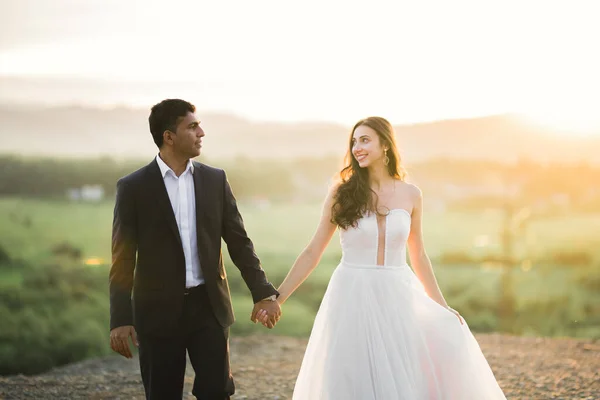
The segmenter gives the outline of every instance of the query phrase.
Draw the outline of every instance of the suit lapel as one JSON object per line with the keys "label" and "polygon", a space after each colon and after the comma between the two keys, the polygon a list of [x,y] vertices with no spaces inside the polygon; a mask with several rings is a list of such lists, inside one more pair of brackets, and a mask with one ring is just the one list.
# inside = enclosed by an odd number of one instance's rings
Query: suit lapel
{"label": "suit lapel", "polygon": [[169,199],[167,190],[156,159],[154,159],[150,166],[150,181],[152,185],[152,189],[159,205],[161,211],[166,218],[169,226],[175,235],[180,245],[182,245],[181,239],[172,206]]}
{"label": "suit lapel", "polygon": [[204,204],[206,187],[205,182],[205,175],[202,170],[202,165],[196,162],[193,162],[194,170],[193,175],[195,196],[196,226],[197,231],[203,224],[202,216],[204,215]]}
{"label": "suit lapel", "polygon": [[201,163],[194,162],[194,168],[193,175],[194,185],[196,216],[196,230],[198,254],[200,261],[201,268],[205,275],[205,280],[207,277],[208,266],[210,262],[207,263],[208,257],[210,257],[210,249],[206,248],[205,244],[209,243],[205,236],[207,234],[206,229],[205,216],[207,196],[207,188],[206,175]]}

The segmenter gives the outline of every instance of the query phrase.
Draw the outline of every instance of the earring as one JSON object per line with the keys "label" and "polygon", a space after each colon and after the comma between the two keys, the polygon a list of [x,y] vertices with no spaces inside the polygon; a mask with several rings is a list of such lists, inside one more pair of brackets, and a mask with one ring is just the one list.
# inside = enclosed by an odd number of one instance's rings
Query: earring
{"label": "earring", "polygon": [[387,155],[387,149],[385,149],[384,152],[384,158],[383,162],[385,166],[388,166],[390,161],[389,157]]}

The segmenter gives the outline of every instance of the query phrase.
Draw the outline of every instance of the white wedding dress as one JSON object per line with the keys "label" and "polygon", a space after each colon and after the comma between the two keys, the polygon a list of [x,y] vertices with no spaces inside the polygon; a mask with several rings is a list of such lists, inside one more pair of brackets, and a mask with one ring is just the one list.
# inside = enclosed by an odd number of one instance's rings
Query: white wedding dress
{"label": "white wedding dress", "polygon": [[[467,324],[462,325],[455,315],[427,296],[420,282],[406,262],[406,243],[410,229],[411,217],[405,209],[395,209],[379,221],[374,213],[361,218],[357,227],[339,231],[344,256],[332,276],[316,317],[293,394],[293,400],[492,400],[506,399]],[[377,265],[379,224],[385,230],[384,265]]]}

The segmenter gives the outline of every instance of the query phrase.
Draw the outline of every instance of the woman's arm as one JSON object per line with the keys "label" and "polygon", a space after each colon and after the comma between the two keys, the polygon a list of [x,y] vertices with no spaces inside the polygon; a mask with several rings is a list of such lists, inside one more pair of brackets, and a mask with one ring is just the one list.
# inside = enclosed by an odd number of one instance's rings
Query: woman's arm
{"label": "woman's arm", "polygon": [[413,208],[412,215],[411,228],[408,240],[408,247],[411,263],[415,273],[423,285],[428,296],[444,307],[449,308],[443,296],[436,280],[430,260],[425,249],[422,233],[423,198],[421,190],[417,186],[412,186]]}
{"label": "woman's arm", "polygon": [[324,202],[321,218],[316,231],[309,243],[297,258],[283,282],[278,289],[280,295],[277,300],[282,305],[289,297],[311,273],[318,264],[336,229],[336,225],[331,222],[331,210],[335,193],[338,185],[334,185],[330,190]]}

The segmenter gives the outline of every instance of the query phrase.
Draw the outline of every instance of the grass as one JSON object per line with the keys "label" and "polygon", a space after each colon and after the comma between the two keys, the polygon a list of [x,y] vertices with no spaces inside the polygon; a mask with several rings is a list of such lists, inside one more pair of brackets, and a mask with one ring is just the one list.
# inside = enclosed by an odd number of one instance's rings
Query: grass
{"label": "grass", "polygon": [[[502,216],[500,212],[490,211],[481,213],[453,212],[426,212],[424,220],[424,233],[427,250],[433,260],[437,278],[447,299],[469,318],[471,327],[492,331],[498,322],[494,308],[500,295],[500,271],[496,269],[440,265],[434,261],[441,255],[448,252],[462,252],[473,255],[498,252],[500,247],[499,234]],[[106,269],[109,262],[113,203],[108,201],[95,204],[13,198],[2,198],[0,202],[0,245],[13,257],[42,265],[50,256],[50,249],[54,246],[66,242],[82,250],[83,259],[101,258]],[[259,209],[243,203],[240,207],[248,233],[253,240],[268,276],[276,286],[282,281],[295,259],[310,239],[318,223],[321,210],[321,204],[296,204],[276,205],[268,209]],[[540,302],[570,299],[563,308],[576,317],[597,296],[579,287],[578,283],[587,270],[552,268],[534,263],[532,270],[515,269],[514,274],[517,307],[528,312],[536,312],[533,306]],[[600,226],[600,215],[567,215],[559,217],[532,221],[519,246],[527,249],[527,254],[540,256],[551,252],[577,250],[595,252],[600,242],[599,232],[595,227]],[[286,305],[286,317],[281,322],[278,334],[307,335],[330,276],[342,255],[337,232],[319,266]],[[252,304],[246,288],[232,263],[226,258],[227,266],[237,318],[234,332],[252,333],[261,328],[247,321]],[[3,285],[19,286],[22,278],[17,270],[3,270],[0,274]],[[555,318],[565,318],[562,313]]]}

